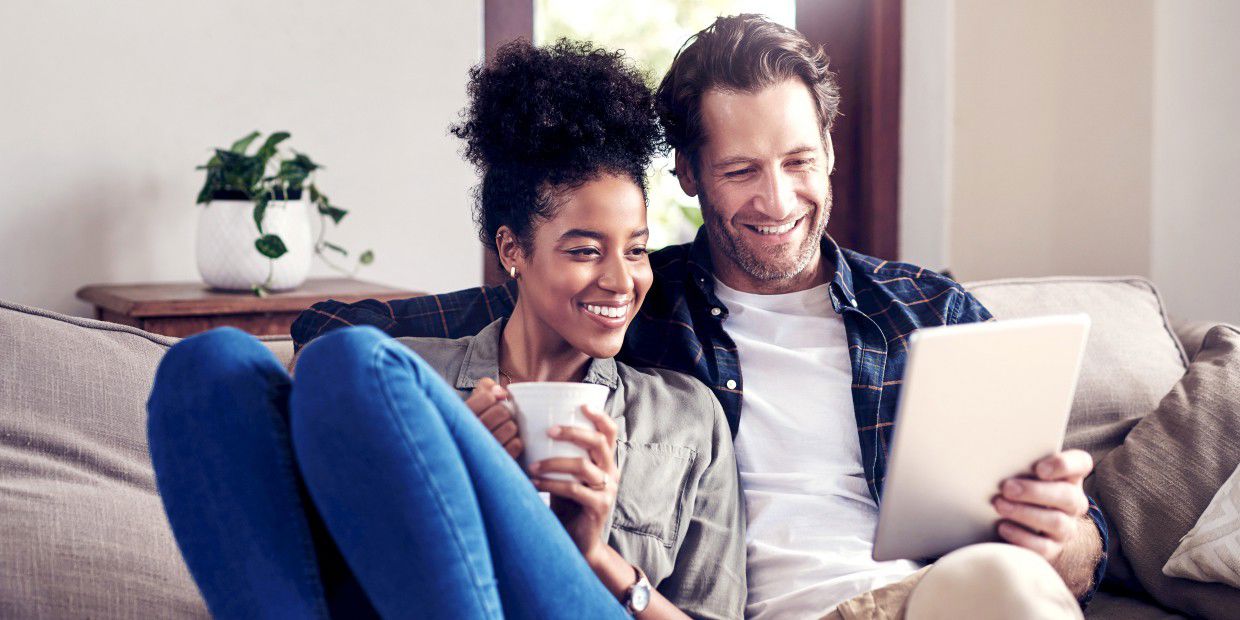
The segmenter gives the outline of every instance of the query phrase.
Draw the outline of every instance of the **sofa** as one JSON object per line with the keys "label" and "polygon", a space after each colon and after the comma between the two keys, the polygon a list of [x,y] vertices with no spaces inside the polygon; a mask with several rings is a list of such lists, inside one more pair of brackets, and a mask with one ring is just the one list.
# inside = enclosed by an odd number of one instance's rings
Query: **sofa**
{"label": "sofa", "polygon": [[[133,328],[60,314],[0,301],[0,560],[0,618],[185,618],[209,615],[178,552],[156,491],[145,438],[145,401],[160,357],[176,340]],[[1100,466],[1116,453],[1133,450],[1124,442],[1184,377],[1211,324],[1199,322],[1170,323],[1154,287],[1140,278],[1046,278],[979,282],[967,286],[999,318],[1086,311],[1094,322],[1065,444],[1090,451]],[[1240,590],[1223,585],[1187,583],[1188,595],[1164,596],[1162,584],[1123,554],[1143,548],[1143,540],[1179,539],[1184,526],[1150,527],[1147,520],[1138,529],[1113,529],[1112,571],[1085,615],[1090,618],[1172,618],[1184,613],[1223,617],[1231,602],[1240,602]],[[1111,515],[1107,494],[1130,499],[1125,489],[1099,484],[1100,473],[1089,480],[1089,489],[1112,518],[1128,523],[1122,514]],[[264,341],[285,362],[293,353],[290,339],[276,338]],[[1213,446],[1222,469],[1236,453],[1229,445]],[[1150,500],[1125,510],[1160,512],[1162,500]],[[1207,498],[1214,494],[1213,481],[1202,479],[1195,495]],[[1203,595],[1211,607],[1194,607]],[[1206,585],[1205,595],[1190,588]]]}

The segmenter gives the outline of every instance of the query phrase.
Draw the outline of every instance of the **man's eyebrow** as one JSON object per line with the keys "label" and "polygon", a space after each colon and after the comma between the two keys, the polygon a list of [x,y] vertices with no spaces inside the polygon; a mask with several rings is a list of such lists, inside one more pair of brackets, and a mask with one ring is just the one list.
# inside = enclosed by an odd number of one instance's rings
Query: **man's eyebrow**
{"label": "man's eyebrow", "polygon": [[[714,164],[713,163],[712,168],[717,169],[723,168],[743,163],[748,163],[755,158],[739,155],[725,157]],[[785,152],[783,155],[785,157],[793,155],[816,151],[818,149],[811,145],[798,145]]]}

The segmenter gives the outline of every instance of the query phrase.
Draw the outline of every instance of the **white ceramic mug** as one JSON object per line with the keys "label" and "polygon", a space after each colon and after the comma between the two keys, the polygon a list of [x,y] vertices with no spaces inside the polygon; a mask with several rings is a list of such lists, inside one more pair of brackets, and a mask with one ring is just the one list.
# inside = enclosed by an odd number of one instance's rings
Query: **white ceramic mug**
{"label": "white ceramic mug", "polygon": [[[587,451],[570,442],[551,438],[547,433],[554,426],[572,426],[595,431],[595,427],[581,410],[582,404],[597,412],[604,412],[609,389],[603,385],[569,382],[524,382],[510,384],[506,387],[512,396],[520,439],[524,445],[520,463],[527,469],[533,463],[556,457],[588,457]],[[572,481],[576,479],[568,474],[553,472],[540,476],[546,478]]]}

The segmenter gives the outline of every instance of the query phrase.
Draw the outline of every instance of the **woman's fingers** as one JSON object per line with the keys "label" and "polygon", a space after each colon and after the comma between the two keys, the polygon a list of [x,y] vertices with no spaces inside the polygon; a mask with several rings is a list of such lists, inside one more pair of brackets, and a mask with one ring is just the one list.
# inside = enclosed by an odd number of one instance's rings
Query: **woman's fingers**
{"label": "woman's fingers", "polygon": [[548,473],[563,473],[573,476],[583,485],[598,490],[603,490],[610,481],[609,475],[593,463],[586,459],[578,457],[556,457],[534,463],[529,467],[531,475],[542,476]]}
{"label": "woman's fingers", "polygon": [[504,400],[494,404],[485,410],[478,416],[483,425],[494,434],[494,430],[498,427],[508,422],[513,422],[515,425],[515,417],[512,411],[505,403]]}
{"label": "woman's fingers", "polygon": [[610,445],[614,445],[617,435],[618,430],[614,421],[605,413],[593,410],[587,405],[582,405],[581,410],[599,433],[601,433]]}
{"label": "woman's fingers", "polygon": [[611,505],[611,491],[600,491],[594,490],[575,481],[569,481],[553,479],[537,478],[532,481],[535,487],[540,491],[575,502],[584,509],[596,515],[606,515]]}

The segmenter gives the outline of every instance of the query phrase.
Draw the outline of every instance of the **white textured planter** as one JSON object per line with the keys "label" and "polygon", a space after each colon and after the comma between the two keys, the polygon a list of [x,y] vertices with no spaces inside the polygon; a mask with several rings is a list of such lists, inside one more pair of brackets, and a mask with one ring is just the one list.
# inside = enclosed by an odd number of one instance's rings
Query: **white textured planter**
{"label": "white textured planter", "polygon": [[202,279],[209,285],[224,290],[250,290],[254,286],[266,283],[267,288],[274,291],[293,289],[304,282],[309,272],[313,250],[313,242],[307,201],[271,201],[265,211],[264,233],[279,235],[289,251],[277,259],[270,259],[259,252],[254,243],[260,235],[252,216],[253,205],[250,201],[230,200],[214,200],[201,208],[197,232],[197,266]]}

